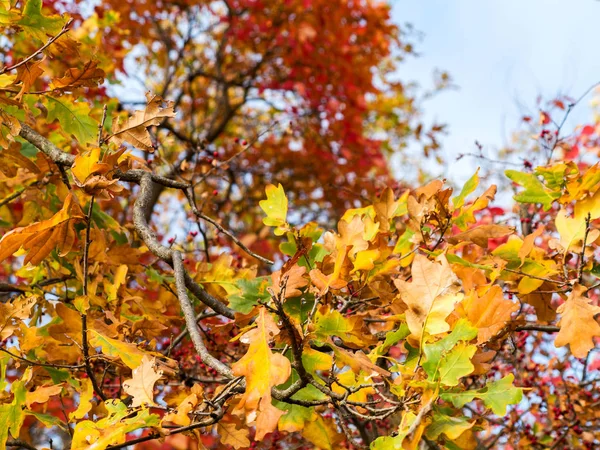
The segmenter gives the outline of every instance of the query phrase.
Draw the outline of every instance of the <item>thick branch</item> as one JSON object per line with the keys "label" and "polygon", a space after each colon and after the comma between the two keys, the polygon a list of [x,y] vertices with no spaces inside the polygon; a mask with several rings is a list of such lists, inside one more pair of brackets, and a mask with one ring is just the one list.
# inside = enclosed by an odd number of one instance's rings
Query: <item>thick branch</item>
{"label": "thick branch", "polygon": [[[140,177],[140,191],[134,206],[133,217],[134,227],[146,245],[153,254],[169,264],[173,265],[173,251],[169,248],[160,244],[156,236],[149,226],[146,220],[146,212],[148,208],[152,207],[151,199],[152,193],[152,179],[150,174],[145,174]],[[234,319],[234,311],[229,308],[220,301],[206,292],[202,287],[195,283],[185,270],[183,273],[186,287],[200,300],[215,311],[226,317]]]}
{"label": "thick branch", "polygon": [[188,296],[185,280],[184,271],[181,255],[178,251],[174,251],[172,257],[173,264],[175,275],[175,280],[177,289],[177,293],[184,316],[189,334],[195,349],[202,359],[204,363],[215,370],[220,374],[228,378],[234,378],[230,368],[210,354],[205,345],[199,330],[194,309]]}

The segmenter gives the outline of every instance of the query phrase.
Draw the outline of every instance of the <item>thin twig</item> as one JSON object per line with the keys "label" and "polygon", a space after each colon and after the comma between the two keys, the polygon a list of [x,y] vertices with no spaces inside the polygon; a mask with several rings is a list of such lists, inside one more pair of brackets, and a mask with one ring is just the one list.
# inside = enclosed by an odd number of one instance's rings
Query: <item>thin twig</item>
{"label": "thin twig", "polygon": [[27,63],[38,55],[51,45],[64,34],[69,31],[69,28],[73,21],[72,17],[63,27],[59,33],[55,36],[50,38],[48,42],[26,58],[19,62],[9,67],[5,67],[0,70],[0,75],[13,70]]}

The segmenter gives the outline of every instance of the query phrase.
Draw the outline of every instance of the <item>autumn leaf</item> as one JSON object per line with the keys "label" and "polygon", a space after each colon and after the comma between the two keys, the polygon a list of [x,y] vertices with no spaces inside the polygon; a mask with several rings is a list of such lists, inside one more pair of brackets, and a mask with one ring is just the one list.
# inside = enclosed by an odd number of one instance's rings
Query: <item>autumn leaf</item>
{"label": "autumn leaf", "polygon": [[0,302],[0,341],[3,341],[11,336],[17,327],[18,329],[17,321],[23,321],[29,319],[31,314],[32,309],[39,300],[37,296],[33,295],[31,296],[22,296],[10,301],[4,302]]}
{"label": "autumn leaf", "polygon": [[176,411],[166,414],[163,418],[162,422],[175,424],[181,426],[187,426],[191,424],[191,419],[189,414],[198,404],[199,400],[197,394],[193,393],[183,399],[177,407]]}
{"label": "autumn leaf", "polygon": [[29,92],[36,81],[45,71],[41,68],[42,64],[42,61],[34,63],[30,64],[28,63],[18,67],[17,72],[17,77],[15,80],[15,84],[21,83],[21,88],[18,94],[15,96],[15,100],[21,101],[24,94],[29,93]]}
{"label": "autumn leaf", "polygon": [[105,73],[102,69],[98,68],[98,61],[90,60],[80,69],[78,68],[69,68],[62,77],[53,79],[51,85],[53,89],[58,89],[62,90],[66,88],[89,87],[94,87],[101,83],[105,77]]}
{"label": "autumn leaf", "polygon": [[512,313],[516,312],[519,308],[519,304],[504,298],[501,286],[494,285],[489,288],[485,294],[481,295],[474,289],[458,306],[456,311],[460,314],[464,314],[474,326],[478,328],[477,339],[478,344],[483,344],[496,335],[511,319]]}
{"label": "autumn leaf", "polygon": [[26,394],[25,403],[27,408],[31,408],[31,405],[35,403],[46,403],[50,397],[57,395],[62,391],[63,386],[60,383],[55,385],[45,386],[40,386],[32,392],[27,392]]}
{"label": "autumn leaf", "polygon": [[272,352],[269,346],[270,341],[279,334],[279,329],[270,315],[265,308],[260,308],[255,328],[248,331],[241,337],[240,341],[249,345],[247,353],[238,361],[231,366],[234,376],[244,376],[246,380],[246,389],[235,409],[245,409],[250,418],[255,416],[257,421],[257,440],[261,440],[266,433],[271,432],[276,428],[279,418],[283,412],[274,407],[271,403],[271,388],[285,382],[291,374],[291,366],[289,360],[281,354]]}
{"label": "autumn leaf", "polygon": [[113,134],[107,138],[112,140],[115,144],[120,145],[126,142],[140,149],[150,152],[154,152],[154,146],[147,128],[159,125],[165,119],[175,117],[172,102],[166,102],[166,107],[162,107],[164,101],[161,97],[147,93],[147,105],[144,111],[137,111],[123,123],[121,124],[118,117],[115,117],[112,124],[112,130]]}
{"label": "autumn leaf", "polygon": [[217,428],[217,433],[221,444],[231,446],[235,449],[246,448],[250,446],[249,433],[248,429],[241,427],[239,423],[226,421],[219,421]]}
{"label": "autumn leaf", "polygon": [[157,370],[155,359],[145,355],[142,359],[141,365],[132,370],[132,378],[123,382],[123,387],[125,392],[133,397],[131,407],[136,407],[144,405],[155,405],[153,392],[155,383],[162,377],[163,371]]}
{"label": "autumn leaf", "polygon": [[393,280],[400,293],[401,299],[407,307],[406,318],[413,340],[420,341],[424,331],[432,335],[447,331],[451,328],[445,320],[454,308],[454,304],[462,300],[464,294],[458,293],[457,284],[458,279],[449,266],[445,257],[441,256],[438,262],[430,261],[426,256],[416,255],[411,269],[412,279],[409,283],[398,279]]}
{"label": "autumn leaf", "polygon": [[69,420],[75,420],[82,419],[91,409],[93,405],[92,402],[93,395],[94,395],[92,382],[88,379],[81,380],[81,389],[79,399],[79,404],[76,410],[69,413]]}
{"label": "autumn leaf", "polygon": [[95,347],[101,347],[103,354],[114,357],[119,357],[125,365],[134,370],[142,365],[144,357],[148,355],[139,349],[136,345],[107,337],[102,335],[95,330],[91,330],[90,337],[90,344]]}
{"label": "autumn leaf", "polygon": [[[306,272],[306,267],[302,266],[294,265],[282,276],[282,271],[280,270],[271,274],[272,282],[276,294],[285,287],[283,294],[284,298],[289,298],[301,295],[303,291],[300,288],[307,286],[309,282],[304,276]],[[286,280],[284,284],[284,279]]]}
{"label": "autumn leaf", "polygon": [[0,262],[5,259],[21,248],[27,251],[27,255],[24,260],[24,264],[30,263],[37,266],[55,247],[59,247],[59,254],[63,256],[70,252],[75,243],[76,235],[74,223],[85,219],[85,215],[70,192],[64,202],[62,209],[50,219],[24,227],[12,229],[0,239]]}
{"label": "autumn leaf", "polygon": [[490,224],[488,225],[481,225],[464,232],[446,238],[446,241],[452,244],[457,244],[461,242],[472,242],[483,248],[487,248],[489,239],[504,237],[514,232],[515,228],[501,225]]}
{"label": "autumn leaf", "polygon": [[576,285],[566,301],[558,307],[557,313],[561,314],[561,318],[558,324],[560,328],[555,340],[555,346],[558,347],[569,345],[572,354],[578,358],[585,358],[590,350],[595,347],[594,342],[594,337],[600,336],[600,325],[594,317],[600,313],[600,306],[590,305],[590,299],[583,296],[586,291],[586,286]]}
{"label": "autumn leaf", "polygon": [[513,197],[517,202],[526,203],[538,203],[542,204],[545,211],[549,210],[553,202],[560,197],[560,192],[547,189],[541,182],[535,174],[521,172],[514,170],[506,170],[505,175],[514,182],[526,189]]}
{"label": "autumn leaf", "polygon": [[274,233],[279,236],[286,232],[288,227],[287,220],[288,201],[283,188],[280,183],[276,188],[273,184],[268,184],[265,190],[268,199],[259,201],[259,205],[268,217],[263,218],[263,223],[268,226],[276,227]]}

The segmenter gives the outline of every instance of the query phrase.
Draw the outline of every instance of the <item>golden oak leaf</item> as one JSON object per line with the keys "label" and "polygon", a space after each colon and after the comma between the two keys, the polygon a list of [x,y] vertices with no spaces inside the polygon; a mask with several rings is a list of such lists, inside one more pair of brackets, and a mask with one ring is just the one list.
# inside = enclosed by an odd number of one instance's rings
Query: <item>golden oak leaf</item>
{"label": "golden oak leaf", "polygon": [[324,417],[317,415],[315,419],[306,422],[301,435],[321,450],[332,450],[340,447],[345,438],[343,434],[339,432],[333,419],[328,417]]}
{"label": "golden oak leaf", "polygon": [[15,228],[4,235],[0,241],[0,261],[4,260],[22,247],[28,252],[23,264],[31,263],[37,265],[57,246],[60,250],[59,255],[64,256],[71,250],[75,242],[76,232],[74,226],[75,222],[85,219],[85,215],[70,192],[60,210],[52,218],[24,227]]}
{"label": "golden oak leaf", "polygon": [[302,266],[294,265],[286,271],[282,277],[282,269],[271,274],[273,289],[277,295],[283,286],[282,282],[287,277],[285,284],[284,298],[296,297],[302,294],[302,291],[298,288],[302,288],[308,285],[308,281],[304,276],[306,272],[306,267]]}
{"label": "golden oak leaf", "polygon": [[588,245],[600,236],[600,230],[593,229],[588,232],[586,237],[586,217],[582,215],[568,218],[566,210],[562,209],[558,213],[555,219],[555,226],[560,236],[560,240],[553,240],[549,243],[552,248],[556,248],[563,253],[568,252],[572,248],[578,251],[584,238],[586,238],[586,245]]}
{"label": "golden oak leaf", "polygon": [[379,224],[379,231],[383,233],[389,232],[390,228],[390,220],[395,217],[399,202],[395,200],[393,190],[388,187],[381,193],[379,198],[375,201],[373,205],[376,215],[376,220]]}
{"label": "golden oak leaf", "polygon": [[291,373],[291,364],[285,356],[271,351],[269,344],[273,337],[279,334],[279,329],[271,316],[264,307],[260,307],[256,323],[256,327],[243,334],[240,341],[249,345],[247,353],[238,361],[231,366],[234,376],[244,376],[246,380],[246,389],[235,409],[245,409],[249,422],[256,416],[257,424],[257,435],[264,436],[264,434],[274,430],[277,422],[272,423],[276,415],[271,408],[271,388],[287,381]]}
{"label": "golden oak leaf", "polygon": [[94,392],[92,383],[89,378],[81,380],[81,390],[79,394],[79,404],[76,410],[70,413],[69,414],[69,420],[74,421],[72,420],[82,419],[91,409],[93,405],[92,400]]}
{"label": "golden oak leaf", "polygon": [[159,125],[165,118],[175,117],[172,102],[166,102],[166,108],[161,107],[164,102],[162,98],[148,93],[146,96],[148,103],[144,111],[137,110],[125,123],[120,124],[118,118],[113,119],[112,129],[113,133],[110,137],[118,146],[126,142],[136,147],[149,152],[154,152],[154,147],[150,135],[146,129],[150,127]]}
{"label": "golden oak leaf", "polygon": [[75,68],[71,68],[66,71],[63,77],[54,79],[51,84],[53,89],[63,89],[67,87],[72,88],[87,86],[88,87],[94,87],[103,82],[105,75],[104,71],[98,67],[98,61],[90,60],[81,69]]}
{"label": "golden oak leaf", "polygon": [[277,429],[277,425],[281,416],[286,413],[272,405],[270,398],[264,397],[260,401],[256,419],[256,432],[255,439],[260,442],[266,434],[273,432]]}
{"label": "golden oak leaf", "polygon": [[329,288],[334,289],[340,289],[346,286],[348,284],[344,281],[339,279],[332,280],[333,274],[329,275],[325,275],[319,269],[315,268],[310,271],[309,275],[313,284],[319,291],[321,295],[325,294]]}
{"label": "golden oak leaf", "polygon": [[[99,195],[103,198],[111,198],[111,194],[116,194],[122,192],[124,188],[119,183],[119,179],[112,179],[109,173],[113,171],[116,164],[115,158],[111,158],[108,162],[106,156],[100,162],[100,153],[101,151],[99,147],[94,147],[90,150],[77,155],[71,170],[74,176],[75,184],[83,189],[88,195]],[[120,156],[123,152],[119,151],[115,152]]]}
{"label": "golden oak leaf", "polygon": [[[15,139],[19,134],[21,130],[21,125],[18,119],[5,113],[4,111],[0,110],[0,148],[4,148],[3,153],[9,148],[11,143],[13,143]],[[6,173],[9,172],[16,172],[17,167],[12,166],[8,166],[5,164],[0,164],[0,172]],[[19,153],[20,158],[29,161],[29,163],[35,167],[33,163]]]}
{"label": "golden oak leaf", "polygon": [[34,296],[21,296],[10,302],[0,302],[0,342],[9,337],[10,337],[18,326],[16,321],[22,321],[30,318],[31,310],[38,300],[38,296],[32,295]]}
{"label": "golden oak leaf", "polygon": [[46,403],[51,396],[58,395],[62,390],[62,384],[56,384],[58,385],[46,386],[41,386],[37,387],[34,391],[26,393],[26,398],[25,403],[29,409],[33,403]]}
{"label": "golden oak leaf", "polygon": [[590,299],[583,296],[586,291],[586,287],[579,285],[575,285],[567,300],[563,304],[558,307],[557,312],[562,315],[558,324],[560,328],[555,340],[555,346],[558,347],[569,345],[572,354],[578,358],[584,358],[594,346],[594,337],[600,336],[600,325],[594,317],[600,313],[600,306],[590,305]]}
{"label": "golden oak leaf", "polygon": [[15,83],[22,82],[21,88],[19,92],[15,97],[16,100],[20,102],[24,94],[28,93],[35,82],[44,71],[41,67],[44,60],[34,63],[27,63],[17,68],[17,77]]}
{"label": "golden oak leaf", "polygon": [[483,296],[479,296],[476,291],[472,291],[470,295],[463,300],[457,308],[458,312],[462,312],[469,320],[472,325],[478,328],[478,345],[486,342],[502,329],[511,318],[511,314],[519,309],[518,304],[507,299],[504,299],[501,287],[494,284]]}
{"label": "golden oak leaf", "polygon": [[134,369],[132,373],[132,379],[124,380],[123,387],[125,392],[133,397],[131,407],[136,407],[144,405],[155,405],[153,392],[155,383],[162,377],[163,372],[156,369],[156,363],[155,358],[151,358],[145,355],[142,360],[141,365]]}
{"label": "golden oak leaf", "polygon": [[454,308],[454,304],[462,300],[464,294],[458,293],[457,283],[458,279],[451,269],[445,256],[438,257],[439,262],[431,261],[425,256],[417,254],[411,268],[412,278],[411,282],[396,279],[394,282],[400,293],[401,299],[407,305],[406,318],[413,340],[420,341],[424,330],[431,335],[442,333],[451,329],[446,319]]}
{"label": "golden oak leaf", "polygon": [[235,449],[250,447],[249,430],[239,423],[228,421],[220,421],[217,426],[217,433],[221,444],[231,446]]}
{"label": "golden oak leaf", "polygon": [[488,239],[504,237],[514,232],[514,228],[506,226],[494,224],[489,224],[487,225],[481,225],[464,232],[455,235],[445,239],[451,244],[457,244],[461,242],[471,242],[483,248],[488,248]]}
{"label": "golden oak leaf", "polygon": [[194,393],[193,393],[183,399],[183,401],[177,406],[176,412],[172,412],[167,414],[163,417],[162,422],[167,422],[182,426],[190,425],[191,421],[189,414],[197,406],[199,401],[198,396]]}

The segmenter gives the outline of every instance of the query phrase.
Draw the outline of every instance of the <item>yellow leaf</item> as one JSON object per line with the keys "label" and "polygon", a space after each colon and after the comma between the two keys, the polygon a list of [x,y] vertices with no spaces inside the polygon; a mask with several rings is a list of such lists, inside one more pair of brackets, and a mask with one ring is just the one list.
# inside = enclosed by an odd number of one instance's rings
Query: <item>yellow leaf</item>
{"label": "yellow leaf", "polygon": [[101,347],[104,354],[115,357],[119,357],[123,362],[126,365],[133,370],[142,364],[143,359],[147,354],[139,349],[138,349],[136,345],[107,337],[102,335],[94,330],[90,330],[90,344],[95,347]]}
{"label": "yellow leaf", "polygon": [[131,407],[136,407],[144,405],[155,405],[153,394],[154,385],[162,376],[163,372],[156,369],[156,360],[145,355],[142,360],[141,365],[132,370],[132,379],[124,380],[123,387],[125,392],[133,397]]}
{"label": "yellow leaf", "polygon": [[288,228],[286,223],[288,206],[288,201],[283,188],[280,183],[277,187],[269,183],[265,190],[268,199],[259,202],[259,205],[268,217],[263,218],[263,223],[268,226],[276,227],[275,234],[279,236],[283,234]]}
{"label": "yellow leaf", "polygon": [[163,417],[162,421],[163,423],[167,422],[182,426],[186,426],[191,424],[191,420],[189,414],[197,405],[199,400],[197,395],[193,393],[188,396],[181,402],[177,408],[176,412],[167,414]]}
{"label": "yellow leaf", "polygon": [[72,421],[76,420],[81,419],[90,411],[93,405],[91,401],[93,397],[93,385],[89,379],[83,379],[81,383],[82,387],[79,397],[79,404],[76,410],[69,414],[69,420]]}
{"label": "yellow leaf", "polygon": [[[563,208],[557,215],[555,221],[556,228],[560,235],[560,248],[564,254],[584,239],[586,231],[586,216],[582,214],[571,218],[567,217],[567,213]],[[590,230],[587,237],[586,242],[587,245],[596,240],[600,235],[600,230]]]}
{"label": "yellow leaf", "polygon": [[594,347],[594,337],[600,336],[600,326],[594,316],[600,313],[600,306],[590,305],[590,300],[582,295],[586,292],[586,286],[575,285],[567,300],[556,311],[562,315],[558,324],[560,328],[555,340],[555,346],[558,347],[569,345],[573,355],[578,358],[585,358],[590,350]]}
{"label": "yellow leaf", "polygon": [[302,291],[298,288],[302,288],[308,285],[308,281],[304,276],[306,272],[306,267],[294,265],[282,276],[282,271],[280,270],[275,272],[271,275],[273,288],[277,294],[283,286],[283,279],[287,277],[287,281],[285,283],[285,291],[283,292],[284,298],[296,297],[302,294]]}

